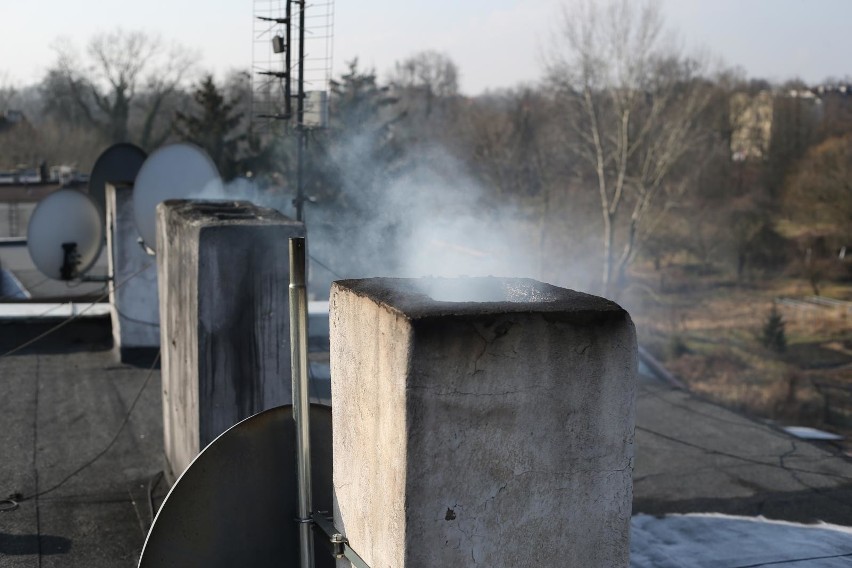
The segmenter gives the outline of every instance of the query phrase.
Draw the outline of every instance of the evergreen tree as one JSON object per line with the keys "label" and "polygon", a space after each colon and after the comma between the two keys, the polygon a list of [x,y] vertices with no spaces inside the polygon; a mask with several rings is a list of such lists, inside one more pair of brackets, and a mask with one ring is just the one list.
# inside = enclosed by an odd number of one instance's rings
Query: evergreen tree
{"label": "evergreen tree", "polygon": [[786,323],[774,304],[764,324],[761,336],[761,343],[767,348],[777,352],[782,353],[786,351],[786,336],[785,329]]}
{"label": "evergreen tree", "polygon": [[229,180],[240,174],[240,154],[241,144],[247,140],[247,135],[238,131],[242,123],[243,114],[235,111],[235,101],[226,101],[224,95],[216,85],[211,74],[207,75],[193,92],[193,98],[200,112],[192,114],[180,112],[176,113],[176,130],[181,137],[203,148],[211,157],[224,179]]}
{"label": "evergreen tree", "polygon": [[[331,216],[339,216],[341,210],[348,210],[353,223],[357,223],[357,212],[369,215],[378,198],[375,193],[385,186],[391,171],[397,165],[402,152],[399,142],[395,137],[394,126],[401,117],[395,108],[396,99],[388,94],[388,88],[380,85],[374,71],[360,69],[356,58],[348,63],[348,70],[330,83],[330,122],[328,128],[310,131],[305,163],[305,192]],[[281,162],[291,164],[291,171],[295,166],[295,130],[292,136],[284,136],[279,143],[280,150],[278,155]],[[344,220],[336,219],[333,225],[340,227]]]}

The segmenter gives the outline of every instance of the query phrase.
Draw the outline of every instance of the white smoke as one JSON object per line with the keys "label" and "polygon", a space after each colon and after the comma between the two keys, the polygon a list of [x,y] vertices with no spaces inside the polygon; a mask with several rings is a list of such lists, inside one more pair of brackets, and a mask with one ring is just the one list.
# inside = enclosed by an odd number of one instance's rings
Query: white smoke
{"label": "white smoke", "polygon": [[[523,210],[510,200],[495,205],[493,193],[476,181],[462,162],[439,146],[421,147],[406,156],[403,165],[390,172],[374,173],[383,166],[370,159],[370,141],[360,135],[332,148],[334,166],[342,172],[346,205],[333,207],[321,202],[307,204],[306,221],[310,258],[310,293],[316,299],[327,298],[331,282],[338,279],[373,277],[451,277],[469,276],[528,277],[587,291],[593,281],[586,270],[579,270],[576,265],[561,278],[548,278],[545,274],[558,274],[550,265],[553,261],[545,258],[537,235],[539,219]],[[293,217],[292,195],[283,196],[262,191],[249,179],[239,178],[225,186],[222,194],[204,194],[204,198],[226,198],[230,200],[246,200],[276,209]],[[358,185],[365,178],[374,183]]]}
{"label": "white smoke", "polygon": [[[355,277],[387,276],[408,277],[437,276],[494,276],[537,277],[536,260],[538,256],[522,233],[523,221],[509,203],[496,207],[489,203],[484,188],[476,182],[461,163],[441,148],[432,146],[409,157],[405,167],[370,188],[344,187],[353,202],[349,212],[325,211],[321,205],[310,209],[308,217],[309,245],[325,265],[342,269],[336,276]],[[358,154],[357,150],[347,149],[346,154]]]}

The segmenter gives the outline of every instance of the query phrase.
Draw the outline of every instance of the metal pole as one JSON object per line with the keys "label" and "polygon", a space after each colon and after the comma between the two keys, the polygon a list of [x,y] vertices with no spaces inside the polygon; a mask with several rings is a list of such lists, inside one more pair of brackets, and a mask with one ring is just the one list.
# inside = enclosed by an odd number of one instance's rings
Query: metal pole
{"label": "metal pole", "polygon": [[293,412],[296,428],[297,467],[300,546],[300,568],[314,568],[312,521],[311,517],[312,501],[310,449],[310,435],[308,389],[307,322],[306,265],[305,238],[289,238],[290,280],[289,295]]}
{"label": "metal pole", "polygon": [[286,31],[286,42],[284,70],[285,76],[285,104],[284,115],[288,121],[292,114],[292,88],[291,84],[292,80],[291,67],[292,35],[291,4],[293,0],[287,0],[285,9]]}
{"label": "metal pole", "polygon": [[305,97],[304,86],[305,64],[305,16],[306,0],[300,0],[299,27],[298,69],[297,92],[297,126],[298,136],[297,159],[297,182],[296,215],[298,221],[304,221],[304,205],[305,201],[304,190],[304,156],[306,144],[306,133],[304,122],[304,105]]}

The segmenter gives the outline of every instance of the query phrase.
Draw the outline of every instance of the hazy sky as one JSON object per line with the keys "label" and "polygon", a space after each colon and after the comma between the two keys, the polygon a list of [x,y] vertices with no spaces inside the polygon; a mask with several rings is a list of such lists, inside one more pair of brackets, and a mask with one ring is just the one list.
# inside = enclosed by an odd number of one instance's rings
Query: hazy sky
{"label": "hazy sky", "polygon": [[[461,67],[462,90],[470,94],[536,80],[542,76],[542,53],[547,50],[559,19],[561,0],[336,0],[334,70],[342,69],[345,62],[357,56],[364,65],[375,67],[382,77],[396,61],[420,50],[431,49],[445,52]],[[148,30],[202,52],[201,66],[219,72],[232,68],[250,68],[252,60],[251,40],[254,0],[153,0],[130,2],[105,2],[101,0],[0,0],[4,25],[0,38],[0,85],[4,74],[15,83],[36,82],[54,59],[53,45],[62,35],[81,47],[92,34],[118,27]],[[852,49],[848,40],[852,17],[852,0],[662,0],[666,21],[688,48],[701,46],[730,65],[741,66],[749,76],[780,80],[799,76],[809,82],[818,82],[828,76],[852,76]]]}

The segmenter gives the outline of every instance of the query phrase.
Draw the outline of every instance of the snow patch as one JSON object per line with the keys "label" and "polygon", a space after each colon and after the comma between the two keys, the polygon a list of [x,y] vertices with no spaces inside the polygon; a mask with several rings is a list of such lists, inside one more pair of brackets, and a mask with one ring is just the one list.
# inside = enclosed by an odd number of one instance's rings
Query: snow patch
{"label": "snow patch", "polygon": [[631,568],[741,568],[780,564],[787,568],[835,568],[852,566],[852,528],[822,523],[810,525],[770,520],[763,517],[740,517],[717,514],[700,514],[670,515],[660,518],[642,514],[632,517]]}

